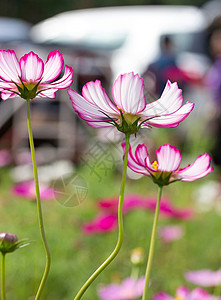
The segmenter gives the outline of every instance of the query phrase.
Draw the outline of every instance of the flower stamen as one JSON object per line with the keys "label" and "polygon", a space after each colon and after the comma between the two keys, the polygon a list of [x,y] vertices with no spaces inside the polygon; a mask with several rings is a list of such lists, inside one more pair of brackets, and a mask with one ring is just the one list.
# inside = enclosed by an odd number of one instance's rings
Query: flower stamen
{"label": "flower stamen", "polygon": [[[155,161],[152,163],[152,167],[157,171],[158,169],[158,165],[157,161]],[[180,299],[175,299],[178,300]]]}

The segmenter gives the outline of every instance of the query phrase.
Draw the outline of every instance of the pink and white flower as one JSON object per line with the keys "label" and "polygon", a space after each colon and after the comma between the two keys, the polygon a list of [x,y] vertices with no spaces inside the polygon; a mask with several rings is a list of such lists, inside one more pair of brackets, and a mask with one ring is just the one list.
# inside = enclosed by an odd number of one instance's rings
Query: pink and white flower
{"label": "pink and white flower", "polygon": [[144,288],[145,280],[144,276],[136,280],[133,278],[126,278],[120,285],[118,284],[111,284],[105,287],[99,289],[98,293],[101,300],[134,300],[142,296]]}
{"label": "pink and white flower", "polygon": [[37,96],[42,97],[55,98],[57,90],[69,87],[72,83],[72,75],[73,71],[71,67],[65,66],[64,74],[61,78],[57,80],[61,73],[64,66],[64,62],[62,54],[57,50],[51,51],[48,56],[45,64],[34,52],[30,52],[21,57],[19,62],[14,51],[12,50],[0,50],[0,86],[1,98],[4,100],[15,97],[18,95],[25,99],[32,99]]}
{"label": "pink and white flower", "polygon": [[177,83],[172,83],[168,81],[164,90],[160,98],[154,102],[146,103],[144,92],[144,86],[143,79],[137,75],[139,74],[129,73],[118,76],[113,85],[112,91],[114,103],[112,102],[101,85],[101,82],[97,80],[94,82],[89,82],[83,86],[82,92],[82,96],[72,89],[68,89],[68,93],[72,102],[73,107],[80,117],[86,121],[90,126],[98,128],[113,126],[115,126],[121,131],[125,133],[136,133],[140,127],[146,127],[150,128],[151,126],[160,127],[175,127],[189,115],[195,104],[188,102],[182,106],[183,103],[182,90],[178,88]]}
{"label": "pink and white flower", "polygon": [[[181,160],[182,158],[179,150],[173,146],[166,144],[161,146],[156,152],[157,160],[151,162],[146,146],[144,144],[138,145],[135,151],[135,155],[132,153],[131,146],[129,150],[128,163],[128,167],[135,172],[140,173],[147,176],[151,176],[154,182],[161,186],[166,185],[173,182],[178,180],[188,182],[201,178],[205,176],[210,173],[213,169],[210,165],[211,157],[207,154],[205,154],[198,156],[194,163],[184,168],[180,169]],[[125,142],[122,145],[125,150]]]}
{"label": "pink and white flower", "polygon": [[179,287],[176,292],[175,298],[163,292],[161,292],[153,296],[153,300],[220,300],[221,298],[212,296],[206,291],[200,288],[196,288],[192,291],[185,287]]}
{"label": "pink and white flower", "polygon": [[202,269],[204,270],[193,271],[189,271],[185,273],[185,278],[188,282],[205,287],[212,287],[221,285],[221,269],[220,269],[216,271],[212,271],[207,269]]}

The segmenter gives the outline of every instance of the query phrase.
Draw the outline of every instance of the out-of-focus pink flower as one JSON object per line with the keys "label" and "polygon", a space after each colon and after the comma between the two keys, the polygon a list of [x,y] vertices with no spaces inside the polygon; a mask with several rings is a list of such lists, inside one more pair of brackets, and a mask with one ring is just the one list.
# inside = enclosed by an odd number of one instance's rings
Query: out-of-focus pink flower
{"label": "out-of-focus pink flower", "polygon": [[198,285],[205,287],[209,287],[221,285],[221,269],[220,269],[217,271],[213,271],[206,269],[202,269],[204,270],[192,271],[186,272],[184,276],[187,281],[192,283]]}
{"label": "out-of-focus pink flower", "polygon": [[[105,232],[111,232],[117,228],[117,224],[118,216],[117,218],[118,206],[118,199],[114,198],[107,198],[109,199],[102,200],[98,202],[98,207],[102,212],[91,221],[84,224],[83,229],[84,233],[89,234],[93,234]],[[123,213],[125,214],[132,210],[139,209],[143,209],[153,211],[155,211],[156,203],[156,198],[148,198],[137,195],[126,195],[124,200],[123,207]],[[171,204],[169,200],[163,197],[161,201],[160,208],[160,214],[166,217],[178,219],[187,219],[191,218],[194,214],[191,209],[179,209],[175,207]]]}
{"label": "out-of-focus pink flower", "polygon": [[[189,182],[203,177],[210,173],[213,169],[210,165],[211,157],[207,154],[199,155],[195,162],[180,170],[181,156],[180,151],[175,147],[168,144],[163,145],[156,151],[157,161],[151,162],[146,146],[143,143],[142,145],[138,145],[135,151],[135,155],[132,153],[131,146],[129,150],[128,163],[128,167],[135,172],[151,177],[155,183],[162,186],[174,182],[178,180],[181,181]],[[125,150],[125,143],[121,144]]]}
{"label": "out-of-focus pink flower", "polygon": [[0,88],[1,96],[3,100],[14,97],[19,96],[25,99],[34,99],[36,96],[43,97],[55,98],[57,90],[66,88],[70,86],[72,82],[72,75],[73,71],[71,67],[65,66],[64,75],[59,79],[57,79],[61,74],[64,64],[63,55],[57,50],[51,51],[48,56],[46,63],[44,64],[42,60],[33,51],[21,57],[19,62],[14,51],[12,50],[0,50]]}
{"label": "out-of-focus pink flower", "polygon": [[153,296],[153,300],[220,300],[221,298],[219,297],[215,297],[211,296],[208,292],[200,288],[196,288],[192,291],[185,287],[179,287],[176,292],[175,298],[163,292],[161,292]]}
{"label": "out-of-focus pink flower", "polygon": [[150,128],[151,126],[160,127],[175,127],[189,115],[195,104],[188,102],[182,106],[183,103],[182,90],[178,88],[177,83],[172,83],[168,81],[164,90],[160,98],[152,103],[146,103],[144,92],[144,88],[143,79],[138,76],[138,74],[128,73],[118,76],[113,85],[112,91],[114,103],[110,100],[101,84],[101,82],[97,80],[94,82],[88,82],[82,89],[82,96],[73,90],[69,88],[68,93],[72,102],[73,107],[80,117],[86,121],[90,126],[98,128],[113,126],[116,126],[119,131],[123,132],[136,133],[140,127],[146,127]]}
{"label": "out-of-focus pink flower", "polygon": [[183,228],[181,226],[177,225],[172,225],[168,226],[165,226],[159,230],[159,235],[165,243],[180,239],[184,234],[185,233]]}
{"label": "out-of-focus pink flower", "polygon": [[[126,213],[130,211],[130,210],[139,209],[144,209],[148,210],[155,211],[156,205],[156,198],[152,197],[146,197],[138,195],[126,195],[124,200],[123,207],[123,212]],[[193,217],[194,213],[192,209],[180,209],[172,205],[171,201],[167,198],[166,197],[162,197],[160,205],[160,214],[167,217],[182,219],[188,219],[192,217]],[[107,198],[109,199],[102,200],[98,202],[98,206],[101,210],[106,212],[108,211],[112,213],[117,213],[118,207],[118,199],[116,198]]]}
{"label": "out-of-focus pink flower", "polygon": [[[27,198],[33,200],[37,199],[36,198],[35,184],[34,181],[28,181],[26,182],[16,183],[12,190],[13,194],[17,196]],[[40,190],[40,194],[41,200],[50,200],[54,199],[54,190],[46,185],[41,183],[40,184],[39,188]]]}
{"label": "out-of-focus pink flower", "polygon": [[125,279],[120,285],[116,284],[111,284],[105,287],[99,289],[98,294],[101,300],[133,300],[138,298],[142,296],[144,288],[145,281],[145,277],[142,277],[137,280],[130,278]]}
{"label": "out-of-focus pink flower", "polygon": [[116,229],[118,224],[118,219],[117,214],[103,214],[96,216],[94,220],[90,222],[88,222],[83,225],[83,229],[84,233],[89,234],[93,234],[106,232],[110,232]]}
{"label": "out-of-focus pink flower", "polygon": [[8,150],[2,149],[4,150],[0,150],[0,167],[2,167],[6,166],[10,164],[12,159],[10,152]]}

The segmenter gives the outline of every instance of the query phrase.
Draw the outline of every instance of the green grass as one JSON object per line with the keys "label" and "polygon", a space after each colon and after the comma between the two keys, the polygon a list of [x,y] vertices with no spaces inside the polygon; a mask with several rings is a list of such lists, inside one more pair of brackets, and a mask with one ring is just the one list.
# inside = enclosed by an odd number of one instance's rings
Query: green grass
{"label": "green grass", "polygon": [[[42,203],[46,232],[52,256],[52,267],[43,293],[42,300],[71,300],[85,281],[113,250],[117,239],[117,232],[88,236],[84,235],[81,228],[83,223],[92,219],[97,213],[96,202],[100,199],[113,196],[117,197],[120,189],[121,177],[119,173],[114,170],[107,173],[99,183],[95,174],[90,174],[89,169],[85,166],[76,171],[85,179],[88,185],[88,196],[81,205],[69,208],[61,205],[55,200]],[[220,216],[212,211],[207,213],[197,213],[193,219],[188,221],[171,220],[160,217],[159,226],[170,224],[182,224],[186,230],[186,234],[182,239],[166,245],[157,238],[156,249],[151,277],[152,279],[151,294],[163,290],[173,295],[178,285],[194,286],[185,282],[183,275],[186,270],[192,270],[204,268],[217,269],[221,267],[221,257]],[[6,271],[7,299],[14,300],[34,299],[44,268],[45,259],[43,246],[40,237],[36,212],[36,202],[14,197],[11,192],[12,181],[6,168],[1,174],[0,191],[0,216],[1,224],[0,231],[12,232],[17,235],[20,239],[27,238],[31,241],[30,245],[6,256]],[[122,249],[116,259],[96,280],[84,295],[83,300],[97,300],[97,288],[102,284],[108,284],[114,281],[120,281],[131,274],[130,251],[137,246],[145,248],[145,261],[147,257],[153,218],[153,213],[142,210],[134,210],[125,215],[124,222],[125,237]],[[208,180],[203,179],[192,183],[177,183],[164,188],[163,194],[171,198],[174,204],[179,207],[194,206],[193,191]],[[157,196],[157,186],[152,183],[150,179],[144,178],[138,180],[128,179],[126,185],[126,194],[133,193],[149,196]],[[145,273],[145,264],[140,268],[140,276]],[[210,175],[210,179],[216,175]]]}

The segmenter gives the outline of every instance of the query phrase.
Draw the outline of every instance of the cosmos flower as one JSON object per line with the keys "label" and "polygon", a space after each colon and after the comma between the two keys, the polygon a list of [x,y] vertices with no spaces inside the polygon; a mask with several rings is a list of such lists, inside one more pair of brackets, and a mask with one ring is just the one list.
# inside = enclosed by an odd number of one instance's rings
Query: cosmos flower
{"label": "cosmos flower", "polygon": [[214,297],[209,294],[208,293],[208,292],[200,288],[196,288],[192,291],[189,291],[189,289],[185,287],[179,287],[176,292],[175,298],[163,292],[161,292],[153,296],[153,300],[220,300],[221,298],[219,297]]}
{"label": "cosmos flower", "polygon": [[[25,181],[27,182],[23,182],[15,184],[12,190],[14,195],[21,197],[27,198],[28,199],[35,200],[36,198],[36,194],[35,185],[34,181]],[[46,185],[41,183],[40,186],[40,196],[42,200],[50,200],[54,199],[54,190]]]}
{"label": "cosmos flower", "polygon": [[[138,145],[135,151],[135,155],[132,153],[131,146],[129,150],[128,163],[128,167],[135,172],[148,176],[152,178],[154,182],[161,186],[174,182],[178,180],[188,182],[201,178],[205,176],[210,173],[214,169],[210,165],[210,161],[211,159],[209,155],[205,154],[198,156],[194,163],[184,168],[180,169],[180,165],[182,157],[179,150],[169,144],[163,145],[156,151],[157,160],[150,163],[150,158],[145,145],[144,144]],[[125,142],[122,145],[125,150]]]}
{"label": "cosmos flower", "polygon": [[126,278],[120,285],[118,284],[111,284],[102,288],[100,288],[98,292],[100,299],[105,300],[133,300],[138,298],[142,296],[144,287],[144,283],[145,281],[144,277],[142,277],[137,280],[133,278]]}
{"label": "cosmos flower", "polygon": [[138,74],[131,73],[127,73],[119,76],[115,81],[112,88],[113,100],[112,102],[101,85],[101,82],[97,80],[94,82],[89,82],[83,86],[82,92],[82,96],[72,89],[68,89],[68,93],[72,102],[73,107],[80,117],[86,121],[90,126],[98,128],[113,126],[116,126],[119,131],[131,134],[136,133],[140,127],[146,127],[150,128],[151,126],[160,127],[175,127],[189,115],[195,104],[188,102],[182,106],[183,103],[182,90],[178,88],[177,83],[172,83],[168,81],[164,90],[160,98],[154,102],[146,103],[144,92],[144,88],[143,79],[138,76]]}
{"label": "cosmos flower", "polygon": [[[118,221],[117,213],[118,209],[118,198],[108,198],[98,202],[99,210],[101,211],[92,221],[86,222],[83,226],[83,232],[86,234],[98,234],[103,233],[110,232],[114,231],[117,227]],[[143,197],[139,195],[126,195],[124,200],[123,207],[123,214],[126,214],[133,210],[140,209],[150,211],[155,211],[156,205],[156,198]],[[160,206],[160,215],[171,218],[176,219],[187,219],[191,218],[194,214],[191,209],[179,209],[173,206],[171,202],[166,198],[163,197]],[[175,228],[173,234],[174,235],[178,234]]]}
{"label": "cosmos flower", "polygon": [[32,99],[38,96],[41,97],[55,98],[57,90],[66,88],[70,86],[72,82],[72,75],[73,71],[71,67],[65,66],[64,74],[59,80],[58,78],[61,74],[64,65],[64,61],[61,53],[57,50],[51,51],[48,56],[45,64],[34,52],[30,52],[21,57],[19,62],[14,51],[12,50],[0,50],[0,86],[1,98],[4,100],[14,97],[19,96],[25,99]]}
{"label": "cosmos flower", "polygon": [[217,271],[213,271],[205,269],[201,270],[195,271],[189,271],[185,273],[185,279],[189,282],[200,286],[207,287],[212,287],[216,286],[221,285],[221,269],[220,269]]}

